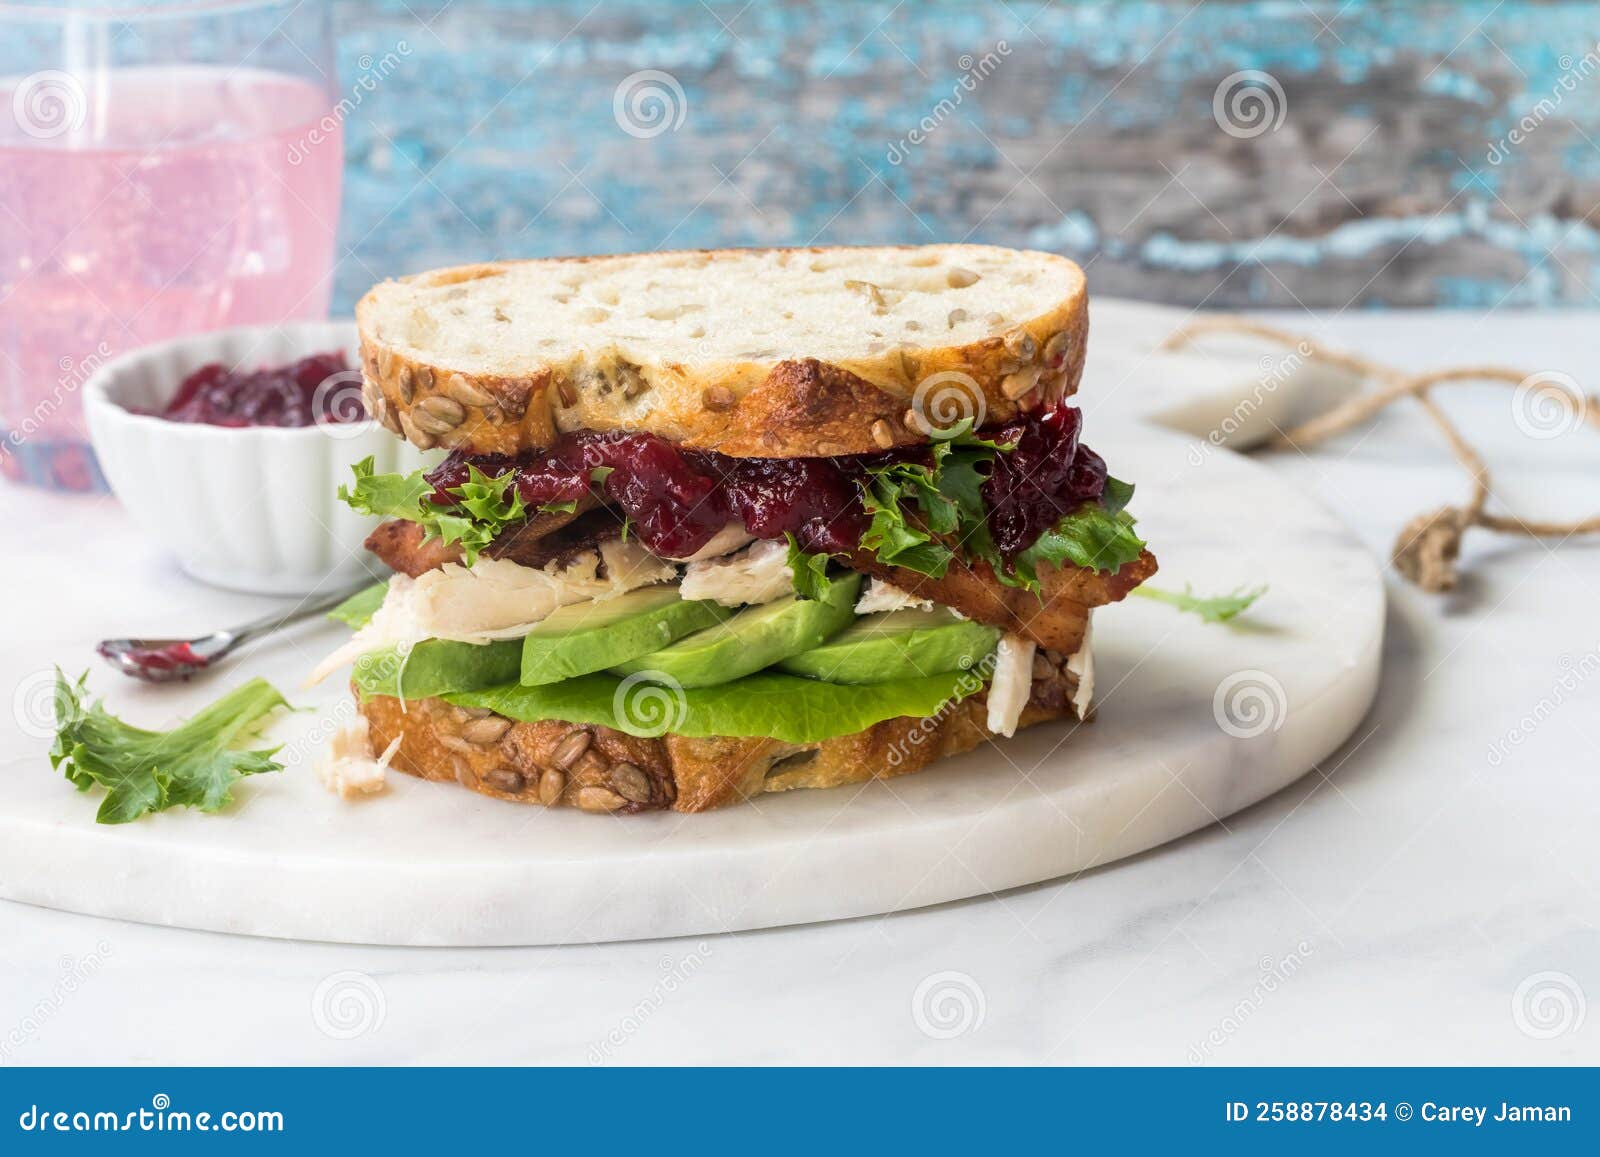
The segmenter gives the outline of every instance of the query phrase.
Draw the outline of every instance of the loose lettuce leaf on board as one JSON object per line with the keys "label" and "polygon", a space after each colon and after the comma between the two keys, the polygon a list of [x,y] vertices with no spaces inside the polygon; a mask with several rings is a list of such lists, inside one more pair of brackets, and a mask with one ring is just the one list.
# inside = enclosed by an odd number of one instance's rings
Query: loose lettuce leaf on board
{"label": "loose lettuce leaf on board", "polygon": [[70,683],[58,669],[56,675],[55,705],[58,732],[49,759],[81,792],[98,785],[108,790],[95,817],[99,823],[120,824],[179,805],[215,813],[231,802],[233,783],[245,776],[283,770],[272,757],[278,749],[241,750],[244,744],[256,737],[269,714],[288,706],[280,693],[264,680],[255,678],[230,692],[172,730],[154,731],[133,727],[107,712],[100,700],[85,708],[87,674]]}
{"label": "loose lettuce leaf on board", "polygon": [[1240,588],[1227,595],[1205,597],[1194,594],[1187,583],[1181,592],[1143,585],[1133,589],[1133,594],[1150,600],[1168,604],[1183,612],[1195,614],[1208,623],[1227,623],[1244,612],[1268,590],[1265,585],[1250,589]]}

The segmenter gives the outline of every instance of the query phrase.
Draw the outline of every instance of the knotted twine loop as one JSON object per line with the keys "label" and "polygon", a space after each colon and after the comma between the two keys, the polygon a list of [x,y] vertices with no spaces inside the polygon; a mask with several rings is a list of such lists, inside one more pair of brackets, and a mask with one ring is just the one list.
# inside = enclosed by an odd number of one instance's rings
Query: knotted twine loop
{"label": "knotted twine loop", "polygon": [[[1492,491],[1488,466],[1429,394],[1431,387],[1483,382],[1520,386],[1537,376],[1497,366],[1468,366],[1414,374],[1355,355],[1329,349],[1312,339],[1247,319],[1222,316],[1196,320],[1175,331],[1162,344],[1161,349],[1179,349],[1207,333],[1236,333],[1258,337],[1350,371],[1375,383],[1376,387],[1284,432],[1268,444],[1277,449],[1309,447],[1368,422],[1385,408],[1406,397],[1415,400],[1442,433],[1455,458],[1469,476],[1472,488],[1467,502],[1415,516],[1402,528],[1390,555],[1398,573],[1422,589],[1434,593],[1451,590],[1458,581],[1457,563],[1464,535],[1472,527],[1535,538],[1565,538],[1575,535],[1600,533],[1600,515],[1571,521],[1530,520],[1512,513],[1496,514],[1486,509]],[[1569,415],[1600,429],[1600,396],[1577,397],[1546,387],[1544,397],[1557,399]]]}

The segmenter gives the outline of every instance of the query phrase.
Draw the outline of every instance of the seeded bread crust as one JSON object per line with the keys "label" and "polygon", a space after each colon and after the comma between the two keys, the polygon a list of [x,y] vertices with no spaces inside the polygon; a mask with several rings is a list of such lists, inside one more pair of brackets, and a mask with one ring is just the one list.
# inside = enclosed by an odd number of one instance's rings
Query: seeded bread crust
{"label": "seeded bread crust", "polygon": [[[699,812],[733,804],[767,792],[831,787],[912,773],[946,757],[971,750],[993,736],[985,726],[986,702],[981,692],[928,719],[898,717],[856,733],[803,747],[768,739],[665,737],[647,740],[603,727],[550,721],[516,722],[481,709],[462,709],[437,698],[409,701],[373,696],[361,703],[375,752],[401,737],[390,767],[423,779],[457,784],[502,800],[620,814],[657,810]],[[1077,684],[1062,654],[1039,651],[1030,695],[1019,728],[1075,716],[1071,703]]]}
{"label": "seeded bread crust", "polygon": [[[627,430],[653,433],[687,447],[746,457],[801,457],[861,453],[926,442],[928,429],[976,413],[988,421],[1005,420],[1075,392],[1084,364],[1088,319],[1083,275],[1075,264],[1057,255],[980,246],[909,246],[874,249],[713,250],[606,258],[558,258],[461,266],[382,282],[357,304],[366,408],[390,430],[425,449],[437,446],[508,455],[547,446],[565,432]],[[483,284],[518,266],[667,259],[704,259],[704,279],[715,281],[721,264],[740,257],[787,254],[794,258],[884,254],[883,260],[948,271],[952,307],[962,313],[962,261],[975,252],[1057,271],[1067,291],[1032,317],[984,316],[979,337],[959,345],[933,346],[926,331],[904,345],[892,331],[894,310],[871,291],[848,295],[888,337],[864,343],[859,356],[823,361],[798,350],[780,359],[665,360],[635,351],[631,360],[608,338],[551,362],[527,362],[511,372],[486,373],[411,344],[398,321],[414,298],[437,310],[442,294],[484,292]]]}

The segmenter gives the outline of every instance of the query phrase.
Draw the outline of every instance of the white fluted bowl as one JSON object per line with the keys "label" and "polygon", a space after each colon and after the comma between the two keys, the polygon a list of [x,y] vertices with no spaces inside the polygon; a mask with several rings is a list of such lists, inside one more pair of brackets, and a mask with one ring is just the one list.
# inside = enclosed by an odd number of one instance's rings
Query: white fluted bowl
{"label": "white fluted bowl", "polygon": [[[255,593],[304,594],[334,581],[353,580],[368,570],[362,542],[376,520],[356,514],[335,496],[340,485],[351,480],[351,464],[372,455],[379,471],[410,471],[432,460],[372,420],[288,429],[269,427],[230,428],[171,421],[132,410],[160,411],[191,372],[215,361],[245,369],[286,364],[314,354],[344,349],[352,368],[360,367],[354,323],[303,322],[217,331],[143,347],[106,362],[84,385],[84,406],[93,446],[111,489],[145,533],[172,551],[187,574],[207,583]],[[359,376],[352,374],[349,403],[358,404]]]}

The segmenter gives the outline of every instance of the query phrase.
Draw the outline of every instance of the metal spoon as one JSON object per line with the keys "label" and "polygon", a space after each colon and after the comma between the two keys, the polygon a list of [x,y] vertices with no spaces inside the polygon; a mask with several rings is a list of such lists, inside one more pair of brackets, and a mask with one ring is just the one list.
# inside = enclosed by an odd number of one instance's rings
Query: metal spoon
{"label": "metal spoon", "polygon": [[151,682],[186,680],[224,658],[244,643],[331,609],[355,593],[371,585],[370,580],[339,591],[304,601],[287,612],[275,613],[237,627],[193,638],[126,638],[105,640],[97,645],[97,652],[124,674]]}

